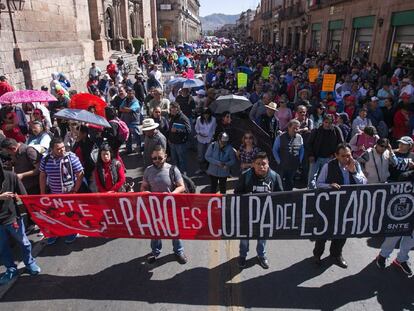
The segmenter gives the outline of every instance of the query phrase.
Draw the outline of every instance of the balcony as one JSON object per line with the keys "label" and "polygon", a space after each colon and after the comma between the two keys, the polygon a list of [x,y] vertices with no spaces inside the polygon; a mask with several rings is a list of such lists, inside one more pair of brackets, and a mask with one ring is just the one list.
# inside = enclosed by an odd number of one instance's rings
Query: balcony
{"label": "balcony", "polygon": [[262,13],[262,19],[267,20],[265,19],[270,19],[272,17],[272,13],[271,11],[267,11],[267,12]]}
{"label": "balcony", "polygon": [[333,6],[342,2],[347,1],[345,0],[317,0],[313,5],[309,6],[309,10],[313,11],[314,10],[320,9],[328,7]]}
{"label": "balcony", "polygon": [[287,20],[296,18],[302,16],[304,13],[304,11],[300,4],[298,3],[294,5],[280,10],[279,13],[279,19],[282,20]]}

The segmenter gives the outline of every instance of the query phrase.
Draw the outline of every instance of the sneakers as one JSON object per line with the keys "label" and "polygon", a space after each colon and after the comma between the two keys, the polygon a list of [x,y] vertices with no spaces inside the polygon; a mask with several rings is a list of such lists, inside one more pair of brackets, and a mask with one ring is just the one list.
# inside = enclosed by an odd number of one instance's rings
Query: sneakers
{"label": "sneakers", "polygon": [[188,259],[184,253],[180,254],[175,254],[176,259],[178,263],[182,264],[182,265],[187,263]]}
{"label": "sneakers", "polygon": [[376,263],[377,267],[381,269],[385,269],[386,265],[386,258],[382,256],[379,254],[376,259]]}
{"label": "sneakers", "polygon": [[16,268],[8,268],[5,273],[1,276],[0,281],[0,285],[4,285],[8,283],[16,277],[18,276],[18,272]]}
{"label": "sneakers", "polygon": [[32,276],[34,276],[40,273],[41,272],[41,268],[35,263],[34,263],[30,264],[30,265],[26,267],[27,272]]}
{"label": "sneakers", "polygon": [[412,277],[413,275],[413,273],[411,269],[406,261],[404,262],[399,262],[396,258],[393,262],[393,266],[394,265],[402,270],[408,277]]}
{"label": "sneakers", "polygon": [[56,243],[57,242],[57,238],[55,237],[51,237],[47,239],[47,245],[52,245]]}
{"label": "sneakers", "polygon": [[267,258],[265,257],[261,257],[257,256],[258,261],[260,266],[264,269],[269,269],[269,263]]}
{"label": "sneakers", "polygon": [[72,234],[74,235],[70,235],[66,237],[64,242],[67,244],[70,244],[74,242],[78,236],[78,234]]}
{"label": "sneakers", "polygon": [[238,259],[238,265],[240,269],[242,269],[246,267],[246,257],[244,257],[240,256]]}

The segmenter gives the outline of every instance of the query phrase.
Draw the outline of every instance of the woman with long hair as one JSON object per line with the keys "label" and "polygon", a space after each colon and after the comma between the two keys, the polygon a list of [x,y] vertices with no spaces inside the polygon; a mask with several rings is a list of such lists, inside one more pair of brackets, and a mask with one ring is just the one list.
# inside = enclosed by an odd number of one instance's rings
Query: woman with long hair
{"label": "woman with long hair", "polygon": [[197,135],[197,141],[198,143],[197,148],[198,160],[200,169],[195,174],[204,174],[208,167],[208,163],[205,159],[205,154],[207,149],[213,138],[216,128],[216,119],[212,115],[212,111],[208,108],[203,108],[202,114],[197,118],[195,126],[195,130]]}
{"label": "woman with long hair", "polygon": [[100,148],[95,170],[94,173],[98,193],[126,192],[124,187],[126,179],[125,173],[125,169],[123,165],[120,161],[113,157],[112,149],[109,145],[104,143]]}
{"label": "woman with long hair", "polygon": [[236,155],[240,162],[240,167],[242,172],[243,171],[251,167],[252,165],[253,159],[255,155],[259,152],[260,152],[260,148],[257,147],[257,142],[255,137],[252,132],[252,131],[249,130],[244,133],[241,144],[236,154]]}
{"label": "woman with long hair", "polygon": [[314,128],[318,128],[322,125],[323,121],[323,117],[325,116],[325,112],[326,108],[323,104],[324,103],[320,103],[316,105],[314,110],[310,116],[311,121],[312,120]]}

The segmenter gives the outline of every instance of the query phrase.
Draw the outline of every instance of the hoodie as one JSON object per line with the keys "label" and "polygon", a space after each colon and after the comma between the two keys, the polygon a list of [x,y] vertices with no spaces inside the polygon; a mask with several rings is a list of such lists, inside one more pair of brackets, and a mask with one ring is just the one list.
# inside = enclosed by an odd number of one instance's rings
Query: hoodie
{"label": "hoodie", "polygon": [[[1,192],[12,192],[21,195],[25,195],[26,191],[23,185],[17,177],[15,173],[8,171],[4,170],[2,165],[0,162],[0,176]],[[15,200],[0,200],[0,225],[8,225],[14,222],[20,215],[17,205]]]}

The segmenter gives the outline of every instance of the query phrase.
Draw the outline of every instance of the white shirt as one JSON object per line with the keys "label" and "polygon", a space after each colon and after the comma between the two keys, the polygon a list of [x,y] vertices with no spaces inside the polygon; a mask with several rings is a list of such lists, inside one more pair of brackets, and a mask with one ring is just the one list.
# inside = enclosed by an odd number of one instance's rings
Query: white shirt
{"label": "white shirt", "polygon": [[201,117],[202,116],[198,117],[196,121],[195,130],[197,134],[197,140],[199,143],[206,144],[210,143],[212,140],[215,132],[216,126],[216,120],[213,116],[211,122],[207,123],[207,122],[202,123],[201,121]]}

